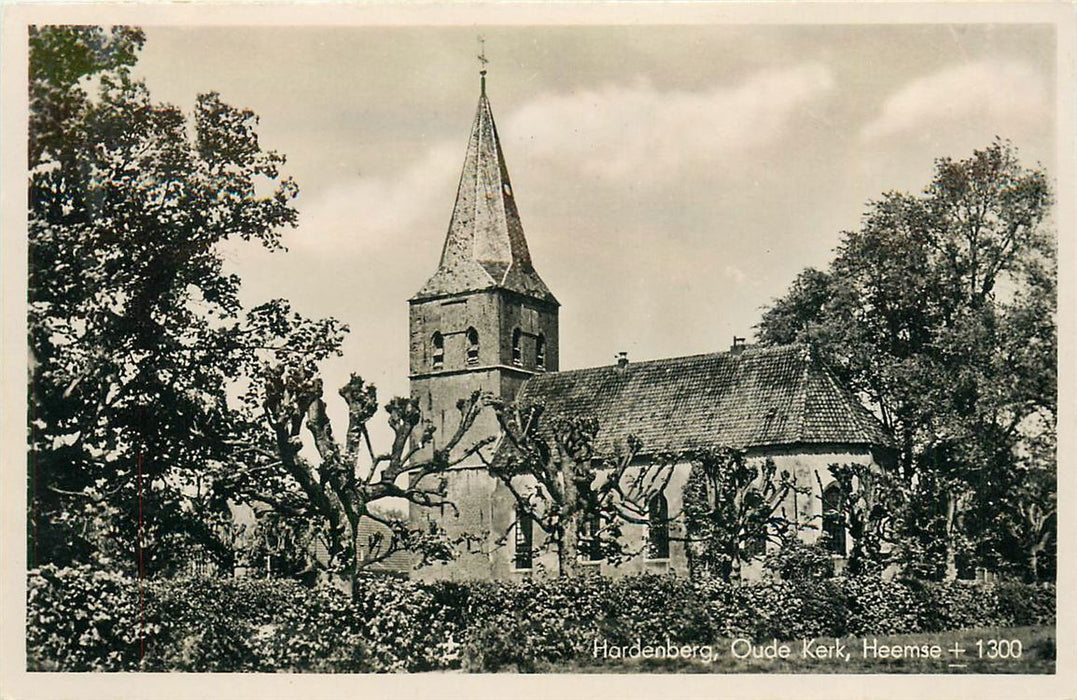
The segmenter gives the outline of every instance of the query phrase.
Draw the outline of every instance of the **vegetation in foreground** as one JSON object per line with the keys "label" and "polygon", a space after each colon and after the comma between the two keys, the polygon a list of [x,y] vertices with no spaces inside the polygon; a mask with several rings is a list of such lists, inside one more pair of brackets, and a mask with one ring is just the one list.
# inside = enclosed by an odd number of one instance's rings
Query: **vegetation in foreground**
{"label": "vegetation in foreground", "polygon": [[[996,663],[973,666],[994,672],[1049,672],[1046,661],[1055,618],[1055,587],[1049,584],[888,581],[872,576],[733,584],[717,579],[693,582],[684,577],[645,575],[612,580],[599,577],[572,577],[514,583],[476,581],[424,583],[387,577],[366,577],[356,599],[332,587],[307,588],[291,581],[270,579],[166,579],[142,582],[114,574],[86,569],[46,567],[30,573],[27,627],[28,666],[32,670],[97,671],[334,672],[382,672],[447,670],[529,672],[572,670],[648,671],[649,666],[595,661],[595,644],[710,645],[722,661],[713,667],[666,665],[663,670],[724,670],[729,640],[740,638],[762,644],[788,639],[795,655],[802,639],[916,635],[952,642],[953,630],[1003,630],[992,637],[1021,640],[1023,665]],[[841,670],[816,661],[789,666],[787,670],[833,672]],[[754,665],[740,663],[740,671],[760,670]],[[895,669],[914,671],[920,666],[895,665]]]}

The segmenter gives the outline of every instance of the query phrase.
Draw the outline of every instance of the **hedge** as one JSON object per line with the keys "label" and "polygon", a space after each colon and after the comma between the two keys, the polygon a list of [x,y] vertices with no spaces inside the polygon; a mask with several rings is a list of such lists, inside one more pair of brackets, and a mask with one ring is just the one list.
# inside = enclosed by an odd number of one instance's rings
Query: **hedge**
{"label": "hedge", "polygon": [[657,643],[712,644],[721,639],[744,636],[760,640],[849,635],[930,632],[966,628],[1054,624],[1055,587],[1047,584],[929,583],[868,578],[758,582],[733,585],[719,581],[694,582],[673,576],[640,575],[613,580],[600,577],[522,582],[421,582],[375,577],[365,579],[355,599],[332,587],[310,589],[287,580],[194,578],[151,581],[139,582],[86,568],[41,568],[28,573],[27,648],[29,670],[99,671],[221,671],[395,672],[444,669],[537,671],[568,660],[589,658],[595,639],[619,646],[640,639]]}

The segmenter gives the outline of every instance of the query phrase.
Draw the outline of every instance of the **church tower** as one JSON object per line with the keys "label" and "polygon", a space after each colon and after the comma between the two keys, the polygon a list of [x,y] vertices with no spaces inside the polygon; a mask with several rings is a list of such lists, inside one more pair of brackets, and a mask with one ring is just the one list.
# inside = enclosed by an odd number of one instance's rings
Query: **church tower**
{"label": "church tower", "polygon": [[[435,445],[449,438],[458,424],[457,401],[478,389],[512,401],[523,383],[534,374],[558,370],[558,302],[533,267],[485,86],[485,71],[481,71],[481,90],[448,230],[437,270],[410,301],[410,381],[412,398],[417,400],[425,417],[436,425]],[[492,412],[475,425],[467,440],[468,444],[497,430]]]}
{"label": "church tower", "polygon": [[[558,370],[558,302],[537,273],[532,264],[488,98],[482,70],[481,90],[449,226],[437,271],[410,300],[410,392],[425,417],[436,426],[432,448],[445,443],[459,426],[458,401],[478,390],[512,401],[529,377]],[[506,575],[511,566],[508,549],[490,544],[510,528],[513,517],[511,501],[475,457],[475,462],[458,465],[445,475],[446,497],[456,508],[424,508],[411,504],[409,518],[415,527],[434,521],[454,539],[486,538],[486,542],[459,552],[452,562],[411,572],[419,578],[494,578]],[[469,445],[499,431],[494,411],[484,411],[466,436],[463,445]]]}

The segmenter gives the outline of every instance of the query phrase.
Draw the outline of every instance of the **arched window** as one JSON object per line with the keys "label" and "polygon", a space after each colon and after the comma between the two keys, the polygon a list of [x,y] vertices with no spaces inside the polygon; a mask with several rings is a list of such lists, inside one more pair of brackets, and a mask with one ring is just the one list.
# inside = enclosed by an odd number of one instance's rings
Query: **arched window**
{"label": "arched window", "polygon": [[840,486],[834,482],[823,491],[822,500],[823,511],[822,516],[823,531],[827,536],[828,546],[832,553],[845,556],[846,552],[846,534],[843,510],[843,498]]}
{"label": "arched window", "polygon": [[533,520],[525,507],[518,506],[516,510],[516,519],[514,541],[514,569],[531,569],[533,562]]}
{"label": "arched window", "polygon": [[588,561],[599,561],[603,558],[601,542],[600,536],[601,532],[601,522],[600,515],[596,513],[588,516],[584,519],[580,540],[580,551]]}
{"label": "arched window", "polygon": [[512,339],[512,364],[515,366],[520,366],[524,363],[522,361],[521,338],[521,330],[517,328],[513,330]]}
{"label": "arched window", "polygon": [[470,366],[477,365],[479,361],[479,336],[477,331],[473,327],[469,327],[466,333],[467,346],[466,357],[466,364]]}
{"label": "arched window", "polygon": [[544,371],[546,367],[546,361],[545,354],[546,350],[545,345],[545,338],[541,333],[536,340],[536,365],[537,369]]}
{"label": "arched window", "polygon": [[648,557],[652,559],[669,559],[669,542],[668,503],[663,494],[659,493],[650,500],[648,506]]}
{"label": "arched window", "polygon": [[444,338],[440,332],[434,332],[432,339],[433,352],[432,357],[432,365],[434,370],[443,368],[444,364]]}

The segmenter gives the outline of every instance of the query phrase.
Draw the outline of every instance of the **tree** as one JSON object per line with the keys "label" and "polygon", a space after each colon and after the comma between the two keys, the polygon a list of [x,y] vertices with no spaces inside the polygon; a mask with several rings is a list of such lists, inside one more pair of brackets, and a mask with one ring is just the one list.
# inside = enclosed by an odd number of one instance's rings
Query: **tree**
{"label": "tree", "polygon": [[691,455],[692,468],[684,493],[684,514],[691,576],[717,576],[727,581],[740,581],[744,564],[764,556],[768,541],[783,546],[787,545],[801,527],[795,516],[789,517],[783,508],[790,493],[808,494],[808,489],[797,484],[787,471],[778,472],[774,462],[768,458],[760,465],[746,459],[742,451],[730,448],[714,448]]}
{"label": "tree", "polygon": [[[889,546],[896,543],[895,532],[901,527],[897,521],[902,512],[905,494],[899,481],[885,472],[868,465],[858,463],[836,464],[827,466],[838,494],[836,515],[843,531],[849,535],[852,545],[848,553],[848,570],[853,574],[878,573],[890,560]],[[819,494],[823,493],[822,481],[816,472]]]}
{"label": "tree", "polygon": [[[1055,245],[1046,223],[1052,200],[1045,172],[1023,168],[1010,144],[998,141],[964,160],[938,159],[934,179],[920,196],[891,192],[871,204],[859,230],[846,232],[827,272],[805,271],[785,297],[774,302],[757,327],[761,343],[813,342],[852,390],[866,398],[899,441],[898,469],[912,493],[907,536],[921,543],[905,550],[939,556],[938,567],[922,560],[918,566],[951,578],[978,565],[994,567],[1028,557],[998,540],[996,518],[1019,507],[1009,496],[1028,479],[1054,481],[1053,437],[1056,414]],[[1032,442],[1048,440],[1048,450],[1029,450]],[[1014,512],[1007,522],[1023,522]],[[942,552],[929,539],[940,539]]]}
{"label": "tree", "polygon": [[[251,429],[248,434],[258,438],[236,446],[233,463],[222,468],[221,482],[232,498],[241,503],[259,503],[268,506],[276,516],[324,542],[329,557],[327,563],[308,556],[308,567],[316,567],[347,586],[358,596],[360,572],[404,549],[417,554],[422,562],[451,558],[452,549],[443,532],[412,528],[403,518],[385,515],[375,507],[396,499],[424,507],[455,506],[445,498],[445,472],[493,442],[492,436],[464,443],[485,402],[478,392],[459,402],[460,420],[456,431],[438,448],[426,453],[435,431],[432,423],[423,419],[417,401],[396,397],[384,406],[394,438],[388,452],[375,453],[367,425],[378,409],[376,388],[354,374],[338,393],[348,406],[348,424],[343,445],[336,440],[326,410],[322,385],[312,362],[297,357],[292,361],[264,367],[264,389],[251,389],[247,402],[260,401],[261,432]],[[363,544],[359,538],[360,526],[365,518],[386,527],[388,538]],[[313,463],[301,456],[303,427],[316,448],[317,461]]]}
{"label": "tree", "polygon": [[228,106],[215,92],[199,96],[191,119],[174,106],[153,103],[145,86],[130,77],[144,38],[140,29],[52,26],[30,29],[29,259],[29,564],[78,562],[102,555],[120,559],[115,565],[152,573],[175,569],[191,547],[202,546],[223,560],[231,553],[220,535],[229,520],[226,503],[205,476],[211,466],[226,461],[246,424],[231,397],[266,357],[297,353],[316,361],[336,352],[345,328],[334,321],[311,321],[298,316],[282,301],[272,301],[244,314],[237,297],[241,279],[226,272],[219,245],[239,239],[279,250],[281,229],[296,225],[296,183],[278,172],[285,158],[260,146],[253,112]]}
{"label": "tree", "polygon": [[644,525],[651,523],[649,506],[653,497],[663,493],[673,474],[673,455],[653,455],[644,463],[637,462],[643,445],[631,435],[610,455],[597,454],[594,448],[600,425],[593,417],[546,416],[541,405],[514,405],[490,399],[501,429],[500,448],[491,460],[482,456],[490,474],[503,484],[515,501],[517,517],[509,528],[518,527],[521,514],[537,525],[545,535],[545,542],[539,549],[552,548],[557,555],[558,575],[577,576],[581,557],[617,563],[642,552],[632,552],[621,537],[623,525],[629,523]]}

